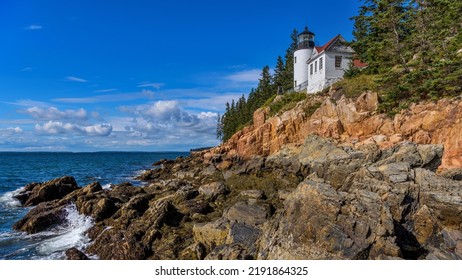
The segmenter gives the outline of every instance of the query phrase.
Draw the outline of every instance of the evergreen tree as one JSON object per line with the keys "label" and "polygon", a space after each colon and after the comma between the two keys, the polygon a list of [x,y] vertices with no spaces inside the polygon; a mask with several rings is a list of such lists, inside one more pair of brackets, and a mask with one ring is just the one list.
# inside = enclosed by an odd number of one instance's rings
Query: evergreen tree
{"label": "evergreen tree", "polygon": [[383,93],[381,106],[384,111],[397,112],[404,105],[410,102],[425,98],[437,99],[446,96],[452,96],[462,93],[462,61],[461,57],[462,41],[462,1],[440,0],[363,0],[364,5],[360,8],[358,16],[353,17],[355,22],[353,34],[355,38],[352,45],[361,60],[370,64],[366,71],[380,75]]}
{"label": "evergreen tree", "polygon": [[276,64],[274,71],[274,75],[273,77],[274,83],[276,88],[280,86],[284,86],[285,82],[285,65],[283,60],[281,56],[278,56]]}
{"label": "evergreen tree", "polygon": [[294,53],[296,50],[298,46],[298,33],[297,29],[294,29],[291,34],[290,36],[291,40],[291,42],[287,50],[286,49],[284,60],[285,64],[285,68],[283,82],[282,87],[283,85],[285,91],[294,87],[293,74],[294,76]]}
{"label": "evergreen tree", "polygon": [[355,39],[352,43],[352,47],[356,50],[361,60],[369,64],[368,71],[378,73],[385,71],[391,67],[399,64],[404,70],[408,71],[406,64],[410,54],[408,50],[410,49],[407,43],[410,37],[410,27],[409,23],[410,11],[410,0],[364,0],[364,5],[360,7],[359,14],[351,19],[355,21],[353,34]]}
{"label": "evergreen tree", "polygon": [[259,99],[259,105],[261,105],[270,97],[271,97],[274,92],[274,86],[272,82],[273,80],[271,75],[269,66],[265,66],[262,70],[261,77],[259,80],[259,83],[257,89]]}

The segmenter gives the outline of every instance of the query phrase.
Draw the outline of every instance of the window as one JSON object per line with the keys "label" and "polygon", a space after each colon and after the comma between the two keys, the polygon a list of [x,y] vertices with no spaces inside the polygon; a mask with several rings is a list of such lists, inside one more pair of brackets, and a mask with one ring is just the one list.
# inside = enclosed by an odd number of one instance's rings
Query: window
{"label": "window", "polygon": [[342,56],[335,56],[335,68],[341,68]]}
{"label": "window", "polygon": [[319,62],[315,61],[315,64],[314,69],[316,73],[317,71],[317,67],[318,63]]}
{"label": "window", "polygon": [[323,68],[323,60],[322,56],[319,60],[319,70],[322,70]]}
{"label": "window", "polygon": [[295,55],[294,59],[294,63],[297,63],[297,57]]}
{"label": "window", "polygon": [[310,64],[310,75],[314,74],[313,73],[313,64]]}
{"label": "window", "polygon": [[294,87],[297,87],[297,81],[295,79],[294,83]]}

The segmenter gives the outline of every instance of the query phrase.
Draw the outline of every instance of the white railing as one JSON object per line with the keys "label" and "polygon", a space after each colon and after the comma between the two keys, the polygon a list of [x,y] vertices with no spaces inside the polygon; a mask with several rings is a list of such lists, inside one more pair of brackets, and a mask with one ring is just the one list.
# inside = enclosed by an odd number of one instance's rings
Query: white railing
{"label": "white railing", "polygon": [[284,91],[284,94],[287,94],[296,92],[300,92],[306,90],[308,86],[308,81],[307,81],[303,83],[299,85],[298,85],[295,87],[288,90]]}

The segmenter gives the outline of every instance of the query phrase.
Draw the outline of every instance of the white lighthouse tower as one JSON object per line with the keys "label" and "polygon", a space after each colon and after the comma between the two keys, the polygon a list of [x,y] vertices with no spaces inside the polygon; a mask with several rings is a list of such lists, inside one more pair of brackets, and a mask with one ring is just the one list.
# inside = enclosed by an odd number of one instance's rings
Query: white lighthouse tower
{"label": "white lighthouse tower", "polygon": [[307,88],[308,82],[308,70],[307,61],[311,58],[315,44],[314,38],[315,34],[313,32],[309,31],[307,27],[305,27],[304,31],[298,35],[298,44],[297,49],[294,53],[294,91],[301,91]]}

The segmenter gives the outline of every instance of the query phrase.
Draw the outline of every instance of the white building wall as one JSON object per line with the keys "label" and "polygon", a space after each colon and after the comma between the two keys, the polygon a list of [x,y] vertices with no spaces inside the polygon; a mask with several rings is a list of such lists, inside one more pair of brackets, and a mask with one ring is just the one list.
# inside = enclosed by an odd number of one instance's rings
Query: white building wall
{"label": "white building wall", "polygon": [[[315,93],[321,91],[330,86],[334,83],[342,79],[344,75],[345,71],[349,69],[349,63],[351,58],[351,54],[347,53],[335,52],[325,52],[310,63],[314,65],[317,60],[319,68],[319,58],[323,57],[323,69],[317,73],[316,72],[311,75],[308,73],[308,77],[309,79],[307,93]],[[342,58],[341,64],[339,68],[335,68],[335,56],[341,56]],[[310,67],[308,64],[308,72],[309,72]]]}
{"label": "white building wall", "polygon": [[[322,90],[324,87],[326,72],[326,57],[324,53],[318,57],[314,60],[309,63],[308,68],[308,85],[307,92],[310,93],[315,93]],[[320,62],[322,58],[322,67],[320,70]],[[313,68],[313,72],[311,75],[311,64]]]}
{"label": "white building wall", "polygon": [[[307,48],[309,49],[301,49],[294,52],[294,89],[297,91],[301,90],[297,87],[302,84],[308,81],[308,71],[306,62],[310,59],[312,52],[313,49]],[[295,83],[296,80],[296,85]]]}

